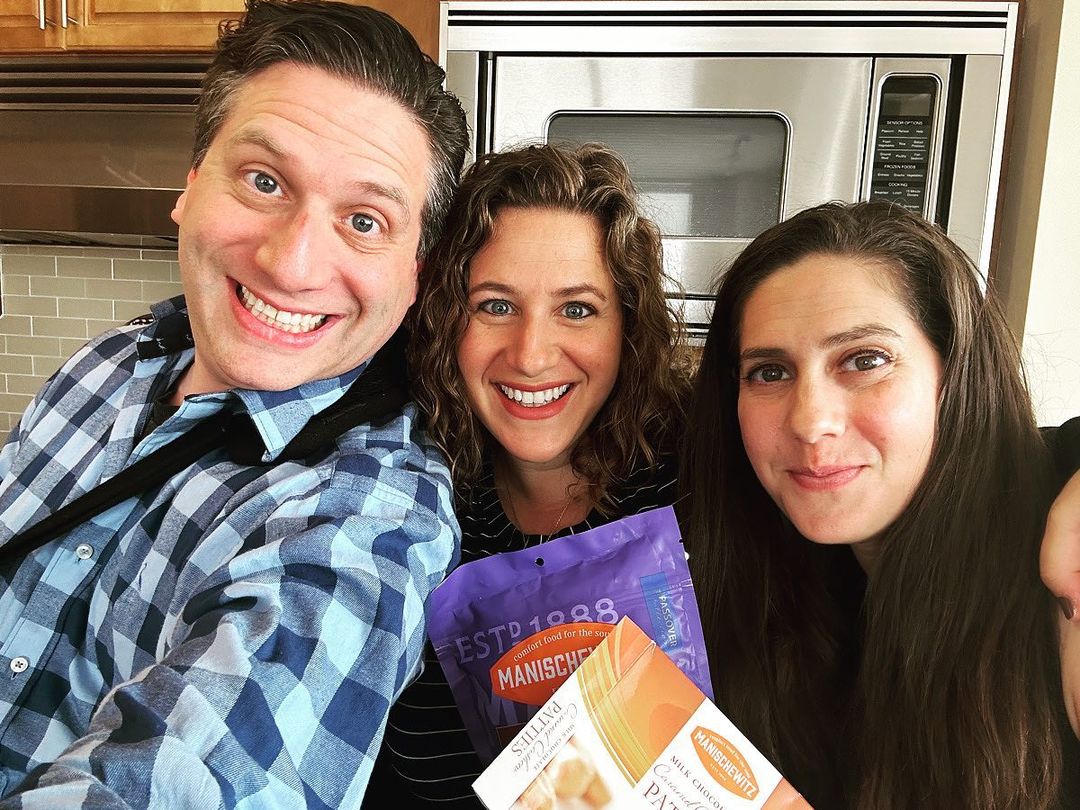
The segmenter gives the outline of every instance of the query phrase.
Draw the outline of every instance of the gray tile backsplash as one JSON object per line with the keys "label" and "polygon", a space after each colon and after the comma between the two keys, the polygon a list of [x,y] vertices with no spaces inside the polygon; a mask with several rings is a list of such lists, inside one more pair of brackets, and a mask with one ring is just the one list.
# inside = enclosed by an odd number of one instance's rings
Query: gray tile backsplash
{"label": "gray tile backsplash", "polygon": [[62,362],[90,337],[149,311],[149,304],[182,292],[175,252],[149,249],[70,248],[10,245],[0,245],[0,293],[3,313],[0,317],[0,435],[4,435],[16,424],[35,393]]}

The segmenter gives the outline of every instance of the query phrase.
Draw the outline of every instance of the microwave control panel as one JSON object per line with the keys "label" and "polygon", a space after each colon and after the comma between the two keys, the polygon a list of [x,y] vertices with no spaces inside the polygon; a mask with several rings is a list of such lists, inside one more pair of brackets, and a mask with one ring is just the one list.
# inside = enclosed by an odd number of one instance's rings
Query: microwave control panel
{"label": "microwave control panel", "polygon": [[874,157],[870,193],[871,199],[883,199],[899,204],[915,213],[926,216],[927,211],[931,150],[933,142],[933,124],[937,98],[938,84],[935,78],[924,76],[891,76],[886,78],[881,91],[877,123],[874,135]]}

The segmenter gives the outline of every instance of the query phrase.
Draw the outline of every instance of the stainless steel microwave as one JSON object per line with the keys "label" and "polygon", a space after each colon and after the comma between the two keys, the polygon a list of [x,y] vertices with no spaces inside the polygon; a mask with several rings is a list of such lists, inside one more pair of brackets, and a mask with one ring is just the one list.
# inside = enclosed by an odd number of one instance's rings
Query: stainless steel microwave
{"label": "stainless steel microwave", "polygon": [[662,227],[668,272],[681,283],[684,311],[693,333],[702,335],[711,311],[711,292],[717,274],[758,232],[808,206],[830,200],[890,199],[941,224],[987,276],[990,267],[1018,14],[1017,2],[743,0],[695,2],[660,0],[513,2],[506,0],[451,0],[441,3],[444,60],[449,88],[462,99],[469,116],[475,153],[536,141],[604,141],[625,155],[647,211]]}

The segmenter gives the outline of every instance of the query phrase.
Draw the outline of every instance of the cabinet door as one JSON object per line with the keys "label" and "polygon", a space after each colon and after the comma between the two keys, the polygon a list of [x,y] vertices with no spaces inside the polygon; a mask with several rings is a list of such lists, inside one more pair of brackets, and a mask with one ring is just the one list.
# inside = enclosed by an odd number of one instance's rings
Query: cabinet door
{"label": "cabinet door", "polygon": [[0,0],[0,52],[29,52],[55,50],[63,47],[63,31],[59,23],[59,0]]}
{"label": "cabinet door", "polygon": [[240,17],[244,7],[244,0],[50,0],[59,3],[65,3],[67,8],[66,44],[68,49],[143,51],[195,51],[211,49],[216,39],[219,23],[224,19]]}
{"label": "cabinet door", "polygon": [[[0,52],[40,51],[62,49],[89,51],[161,52],[166,51],[210,51],[215,43],[221,20],[238,18],[244,10],[244,0],[0,0]],[[386,11],[400,21],[416,38],[422,49],[434,59],[438,60],[438,0],[356,0]],[[40,20],[44,14],[47,24],[42,30]]]}

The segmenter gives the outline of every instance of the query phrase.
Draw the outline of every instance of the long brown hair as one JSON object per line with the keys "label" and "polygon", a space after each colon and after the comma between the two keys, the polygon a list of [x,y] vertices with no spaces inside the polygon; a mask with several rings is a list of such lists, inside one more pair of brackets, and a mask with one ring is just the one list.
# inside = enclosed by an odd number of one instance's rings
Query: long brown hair
{"label": "long brown hair", "polygon": [[[1049,500],[1049,466],[1020,370],[1019,352],[993,296],[983,296],[972,263],[936,227],[888,203],[865,203],[812,208],[763,233],[743,252],[722,279],[693,399],[681,483],[691,498],[686,528],[719,704],[818,806],[873,808],[1046,808],[1054,805],[1061,767],[1053,705],[1061,698],[1051,606],[1037,575],[1038,544]],[[819,546],[802,539],[762,488],[747,459],[737,418],[739,327],[747,297],[771,274],[811,254],[853,258],[890,273],[908,308],[944,361],[935,444],[926,473],[904,513],[885,532],[873,576],[864,593],[852,593],[851,577],[859,575],[849,548]]]}
{"label": "long brown hair", "polygon": [[456,359],[457,347],[468,323],[469,262],[491,236],[498,213],[505,208],[550,208],[594,216],[601,228],[606,265],[615,284],[623,316],[623,335],[619,376],[608,399],[570,456],[577,475],[594,485],[593,498],[602,511],[612,486],[627,478],[636,465],[656,462],[660,441],[681,423],[690,383],[680,320],[666,301],[660,235],[654,223],[638,214],[636,193],[625,164],[615,151],[596,143],[577,148],[542,144],[485,156],[467,170],[455,197],[444,233],[421,273],[419,297],[411,319],[410,361],[416,398],[429,416],[429,432],[449,458],[457,492],[467,496],[493,449],[490,437],[470,408]]}

